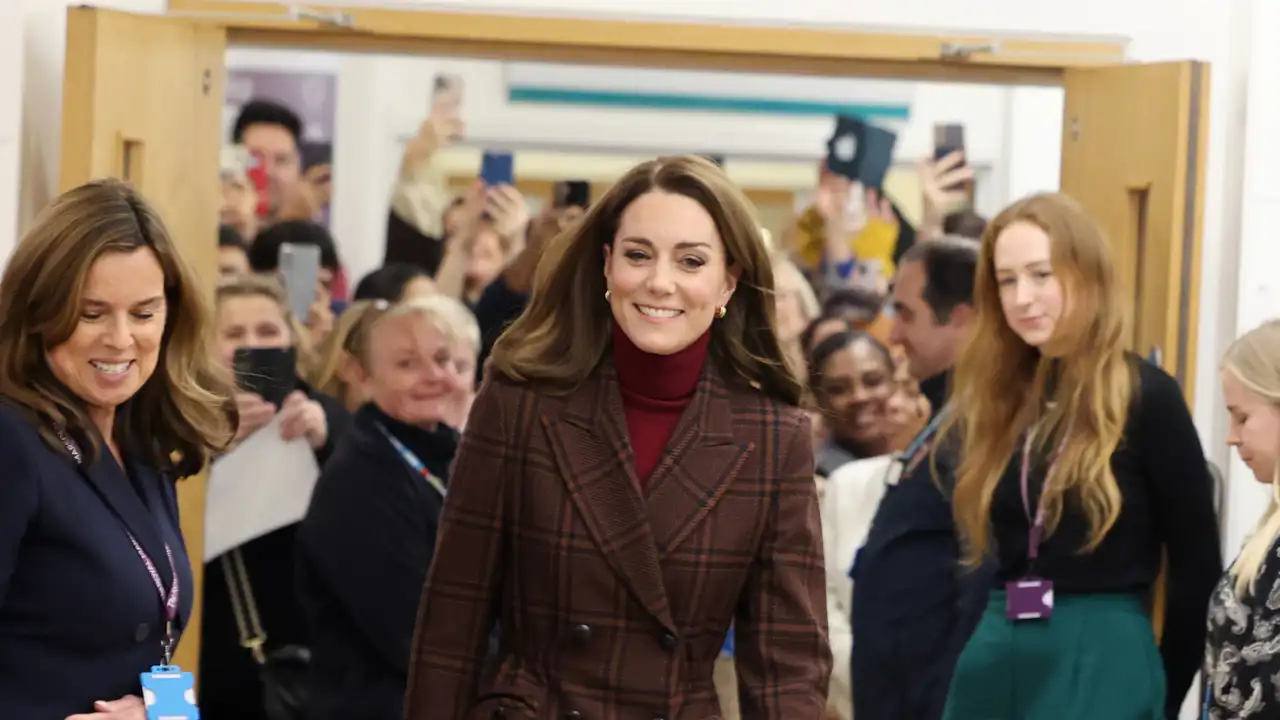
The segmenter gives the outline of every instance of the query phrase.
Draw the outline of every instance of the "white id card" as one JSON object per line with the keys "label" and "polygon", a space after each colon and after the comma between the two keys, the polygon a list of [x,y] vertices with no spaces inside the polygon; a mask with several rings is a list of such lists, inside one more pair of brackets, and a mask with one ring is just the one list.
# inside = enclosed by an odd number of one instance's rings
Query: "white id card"
{"label": "white id card", "polygon": [[146,707],[147,720],[198,720],[200,716],[196,703],[193,674],[181,670],[178,666],[161,665],[152,667],[150,671],[140,674],[144,703]]}

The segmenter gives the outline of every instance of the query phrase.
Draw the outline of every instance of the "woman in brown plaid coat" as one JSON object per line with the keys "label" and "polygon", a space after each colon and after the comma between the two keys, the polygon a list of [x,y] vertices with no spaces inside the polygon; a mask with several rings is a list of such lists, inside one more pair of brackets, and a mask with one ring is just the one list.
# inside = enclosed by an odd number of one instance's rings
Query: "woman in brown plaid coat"
{"label": "woman in brown plaid coat", "polygon": [[[825,579],[808,418],[797,406],[801,389],[775,336],[772,270],[748,203],[715,165],[696,157],[652,160],[630,171],[573,230],[555,240],[541,264],[529,308],[498,342],[454,466],[433,564],[421,602],[406,699],[408,720],[705,720],[721,717],[712,671],[731,622],[734,626],[741,717],[748,720],[820,720],[832,662],[826,634]],[[498,653],[485,661],[494,626],[500,637]]]}

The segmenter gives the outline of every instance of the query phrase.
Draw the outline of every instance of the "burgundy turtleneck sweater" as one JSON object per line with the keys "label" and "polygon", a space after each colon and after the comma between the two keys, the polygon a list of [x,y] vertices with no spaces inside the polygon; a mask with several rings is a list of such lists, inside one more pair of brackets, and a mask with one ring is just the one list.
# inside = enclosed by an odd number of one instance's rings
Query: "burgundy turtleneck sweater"
{"label": "burgundy turtleneck sweater", "polygon": [[710,330],[688,347],[672,355],[656,355],[640,350],[615,323],[613,329],[613,354],[618,376],[628,432],[635,459],[635,473],[643,488],[658,464],[681,416],[695,393],[707,353]]}

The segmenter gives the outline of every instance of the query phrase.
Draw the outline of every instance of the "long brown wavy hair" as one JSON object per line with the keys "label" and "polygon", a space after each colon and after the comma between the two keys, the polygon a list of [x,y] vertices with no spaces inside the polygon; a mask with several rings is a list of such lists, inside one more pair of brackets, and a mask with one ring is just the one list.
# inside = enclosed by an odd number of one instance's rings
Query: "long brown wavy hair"
{"label": "long brown wavy hair", "polygon": [[725,318],[713,321],[709,354],[726,380],[757,387],[769,396],[792,405],[800,404],[803,383],[791,372],[776,332],[774,281],[770,258],[749,202],[716,165],[700,157],[682,156],[650,160],[630,170],[576,225],[553,240],[537,268],[530,304],[494,345],[488,368],[518,381],[534,380],[562,393],[572,390],[598,366],[610,345],[612,315],[605,298],[604,247],[614,242],[621,216],[630,204],[648,192],[659,191],[683,195],[698,202],[712,217],[725,247],[727,262],[741,272]]}
{"label": "long brown wavy hair", "polygon": [[[1126,352],[1128,317],[1107,241],[1098,226],[1076,201],[1062,194],[1036,194],[1012,204],[993,219],[982,236],[974,293],[975,322],[967,343],[960,354],[954,372],[952,413],[943,432],[960,434],[960,459],[952,508],[964,546],[966,563],[977,565],[990,549],[989,527],[993,493],[1025,433],[1035,431],[1037,449],[1045,458],[1062,448],[1045,487],[1045,532],[1050,535],[1058,524],[1067,497],[1084,512],[1090,529],[1083,552],[1096,548],[1119,517],[1122,499],[1109,463],[1122,438],[1136,382],[1135,368]],[[994,266],[994,248],[1002,232],[1015,223],[1028,223],[1041,229],[1051,238],[1051,264],[1063,287],[1063,314],[1044,352],[1025,343],[1005,322]]]}
{"label": "long brown wavy hair", "polygon": [[225,447],[235,433],[233,381],[214,354],[211,305],[195,274],[183,260],[159,215],[133,188],[117,180],[101,180],[77,187],[56,198],[39,216],[14,251],[0,281],[0,400],[25,413],[49,446],[62,451],[55,428],[64,430],[84,444],[88,463],[102,450],[84,402],[55,377],[48,362],[47,351],[69,340],[81,320],[83,292],[93,263],[105,253],[129,253],[145,247],[153,251],[165,275],[166,321],[156,370],[135,395],[118,410],[115,432],[122,449],[161,472],[181,478],[199,472],[209,455]]}

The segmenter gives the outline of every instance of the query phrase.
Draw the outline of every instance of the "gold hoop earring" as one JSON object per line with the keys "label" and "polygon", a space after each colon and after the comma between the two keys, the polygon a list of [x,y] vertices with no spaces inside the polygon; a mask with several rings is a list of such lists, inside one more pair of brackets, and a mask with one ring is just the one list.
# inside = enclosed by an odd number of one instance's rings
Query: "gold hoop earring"
{"label": "gold hoop earring", "polygon": [[727,305],[722,305],[717,308],[715,315],[717,319],[723,319],[727,314]]}
{"label": "gold hoop earring", "polygon": [[611,295],[611,291],[607,289],[606,290],[604,294],[604,298],[606,302],[610,301]]}

